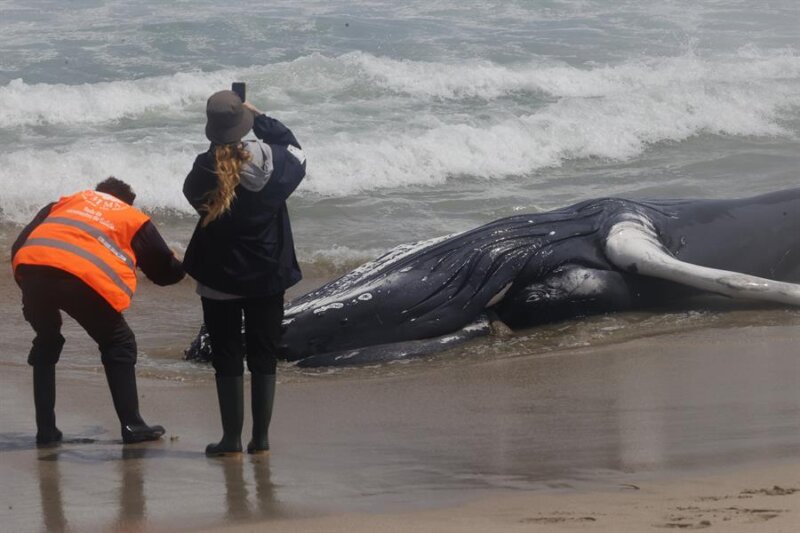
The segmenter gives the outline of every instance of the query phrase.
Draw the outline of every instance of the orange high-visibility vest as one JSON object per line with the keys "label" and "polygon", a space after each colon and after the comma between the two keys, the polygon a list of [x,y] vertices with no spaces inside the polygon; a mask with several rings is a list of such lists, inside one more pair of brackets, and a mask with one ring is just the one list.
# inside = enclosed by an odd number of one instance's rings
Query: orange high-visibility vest
{"label": "orange high-visibility vest", "polygon": [[132,240],[142,225],[150,219],[147,215],[111,195],[91,190],[87,190],[60,199],[52,208],[46,219],[33,230],[15,255],[12,262],[14,270],[21,264],[55,267],[75,275],[102,296],[116,310],[120,312],[129,306],[136,289],[136,258],[132,246]]}

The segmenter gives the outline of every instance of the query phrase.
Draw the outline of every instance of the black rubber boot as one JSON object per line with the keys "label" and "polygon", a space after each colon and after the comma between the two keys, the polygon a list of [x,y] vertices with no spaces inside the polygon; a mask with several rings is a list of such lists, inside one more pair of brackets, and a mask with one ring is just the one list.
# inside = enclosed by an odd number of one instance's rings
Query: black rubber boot
{"label": "black rubber boot", "polygon": [[220,442],[210,444],[206,447],[205,454],[210,457],[215,457],[240,454],[242,452],[241,435],[243,424],[244,409],[243,394],[243,376],[216,376],[216,385],[223,431],[223,436]]}
{"label": "black rubber boot", "polygon": [[121,433],[123,442],[127,444],[157,440],[165,433],[165,429],[159,425],[148,426],[143,420],[139,412],[139,406],[134,364],[108,364],[104,366],[114,406],[121,424]]}
{"label": "black rubber boot", "polygon": [[56,390],[55,383],[55,365],[35,365],[33,369],[33,387],[37,429],[36,440],[37,446],[48,446],[58,444],[63,438],[63,434],[56,426],[55,409]]}
{"label": "black rubber boot", "polygon": [[253,454],[263,454],[269,451],[268,431],[272,413],[274,400],[276,379],[276,375],[257,374],[253,373],[251,376],[251,403],[253,423],[252,439],[247,446],[247,452]]}

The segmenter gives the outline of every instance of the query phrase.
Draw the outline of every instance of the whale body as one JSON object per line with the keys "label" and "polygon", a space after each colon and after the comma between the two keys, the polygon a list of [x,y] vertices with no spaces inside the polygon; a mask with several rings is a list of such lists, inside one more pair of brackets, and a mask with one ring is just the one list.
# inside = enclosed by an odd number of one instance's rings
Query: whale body
{"label": "whale body", "polygon": [[[621,198],[590,199],[555,211],[507,217],[461,233],[397,247],[382,256],[286,304],[281,357],[304,366],[348,365],[390,360],[428,353],[491,331],[490,320],[518,329],[579,316],[654,307],[705,293],[800,306],[800,188],[741,199],[709,200],[633,200]],[[191,357],[209,349],[207,340],[200,334],[186,354]]]}

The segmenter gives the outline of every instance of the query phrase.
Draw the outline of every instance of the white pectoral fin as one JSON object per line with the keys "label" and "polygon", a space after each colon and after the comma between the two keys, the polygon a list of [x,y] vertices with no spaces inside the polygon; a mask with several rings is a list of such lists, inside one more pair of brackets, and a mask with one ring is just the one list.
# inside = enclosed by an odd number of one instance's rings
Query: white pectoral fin
{"label": "white pectoral fin", "polygon": [[754,299],[793,305],[800,305],[800,285],[776,281],[736,272],[704,267],[680,261],[665,250],[649,222],[643,218],[616,223],[610,230],[606,242],[606,255],[614,265],[622,270],[648,276],[664,279],[703,290],[735,298]]}

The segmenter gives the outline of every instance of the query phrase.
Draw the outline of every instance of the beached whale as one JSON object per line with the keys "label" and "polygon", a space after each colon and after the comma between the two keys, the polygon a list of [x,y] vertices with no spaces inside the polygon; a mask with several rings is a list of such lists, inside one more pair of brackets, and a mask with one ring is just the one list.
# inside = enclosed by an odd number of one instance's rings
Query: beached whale
{"label": "beached whale", "polygon": [[[286,305],[282,356],[303,366],[350,365],[392,360],[441,350],[457,342],[491,332],[490,320],[500,320],[513,330],[578,316],[658,306],[703,293],[800,306],[800,188],[743,199],[721,200],[633,200],[618,198],[592,199],[550,212],[511,216],[459,234],[401,246]],[[208,356],[208,340],[201,334],[186,353],[189,358]]]}

